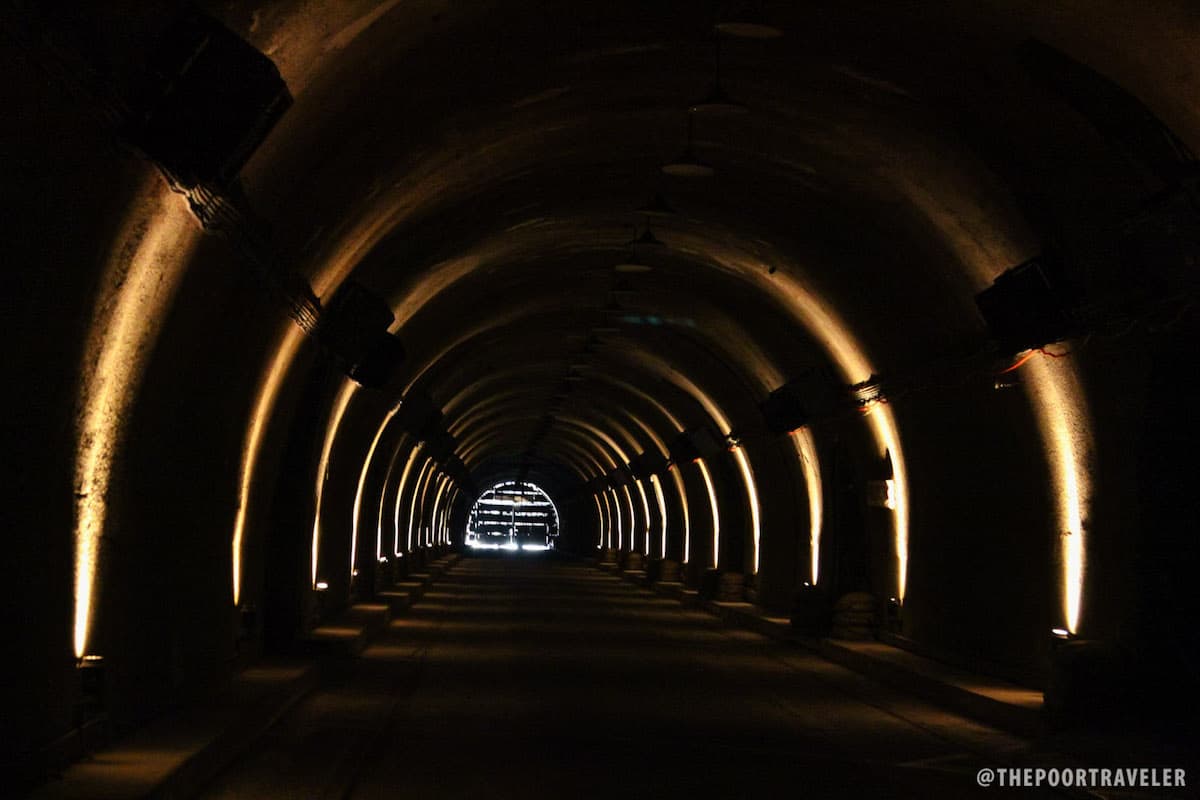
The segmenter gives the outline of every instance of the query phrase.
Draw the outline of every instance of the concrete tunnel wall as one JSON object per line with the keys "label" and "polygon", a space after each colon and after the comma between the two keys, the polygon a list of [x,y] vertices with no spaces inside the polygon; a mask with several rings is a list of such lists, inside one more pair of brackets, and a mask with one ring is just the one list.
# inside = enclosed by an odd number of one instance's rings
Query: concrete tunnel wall
{"label": "concrete tunnel wall", "polygon": [[[810,366],[851,384],[875,374],[931,376],[917,392],[813,426],[825,513],[820,569],[832,590],[868,589],[881,600],[898,593],[897,524],[908,538],[902,635],[926,650],[1038,683],[1045,677],[1048,629],[1067,625],[1061,533],[1077,523],[1086,546],[1076,630],[1082,638],[1126,642],[1159,658],[1163,686],[1185,683],[1197,546],[1191,539],[1196,422],[1179,390],[1194,373],[1195,320],[1185,315],[1163,330],[1069,341],[1019,367],[1015,389],[994,389],[995,361],[939,386],[935,367],[987,350],[989,337],[972,299],[1003,271],[1050,246],[1066,255],[1072,279],[1101,295],[1115,280],[1120,222],[1157,188],[1155,177],[1021,69],[1014,51],[1033,34],[1136,94],[1186,144],[1200,143],[1200,110],[1192,100],[1200,28],[1184,6],[995,2],[901,11],[864,2],[810,10],[767,4],[787,34],[780,42],[726,43],[727,89],[753,109],[746,117],[696,121],[695,149],[720,170],[714,182],[662,178],[657,169],[683,147],[685,108],[712,81],[708,17],[684,3],[634,11],[593,2],[523,11],[504,3],[376,7],[369,3],[201,4],[276,62],[296,101],[240,174],[248,202],[267,220],[279,251],[325,301],[350,277],[388,297],[409,357],[384,391],[349,387],[220,238],[208,236],[150,163],[117,145],[77,96],[42,70],[38,48],[3,47],[7,203],[11,390],[5,397],[10,526],[6,542],[21,658],[7,722],[32,751],[69,732],[77,696],[76,649],[106,656],[113,721],[129,726],[218,684],[264,646],[283,648],[311,622],[311,532],[320,505],[319,578],[328,583],[326,614],[351,602],[351,569],[371,574],[381,499],[384,543],[395,533],[391,511],[435,525],[420,454],[397,503],[398,479],[417,440],[384,420],[408,391],[427,391],[462,445],[478,488],[516,475],[532,442],[538,457],[527,473],[565,510],[564,545],[593,553],[602,524],[582,482],[699,424],[742,434],[762,513],[757,602],[785,614],[807,572],[810,498],[794,442],[766,434],[757,407],[768,392]],[[136,4],[75,15],[50,6],[39,19],[68,49],[82,40],[120,75],[179,4]],[[667,324],[616,323],[620,333],[595,336],[582,382],[555,406],[566,375],[604,316],[616,264],[647,221],[630,211],[661,189],[682,213],[649,219],[663,246],[621,301],[633,314],[657,313]],[[683,558],[683,502],[690,520],[690,579],[698,581],[712,556],[709,494],[698,464],[661,474],[670,558]],[[719,501],[723,569],[751,572],[747,491],[734,454],[704,459]],[[892,511],[866,505],[865,482],[879,476],[885,449],[906,489],[907,526]],[[261,630],[241,642],[232,595],[237,552],[240,601],[263,610]],[[473,496],[460,491],[448,519],[459,540]],[[534,438],[550,410],[561,422]],[[635,493],[633,526],[647,525]]]}

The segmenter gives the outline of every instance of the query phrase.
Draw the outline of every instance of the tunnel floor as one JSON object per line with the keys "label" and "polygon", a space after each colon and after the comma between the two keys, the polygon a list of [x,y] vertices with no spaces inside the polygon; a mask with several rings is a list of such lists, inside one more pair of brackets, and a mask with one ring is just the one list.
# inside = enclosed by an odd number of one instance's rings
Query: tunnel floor
{"label": "tunnel floor", "polygon": [[346,663],[325,685],[294,708],[201,796],[212,798],[420,797],[431,798],[682,796],[767,797],[782,789],[794,797],[988,797],[997,790],[976,787],[977,769],[1019,763],[1027,742],[928,705],[789,646],[725,626],[713,617],[651,594],[577,561],[541,556],[514,558],[465,558],[355,661]]}

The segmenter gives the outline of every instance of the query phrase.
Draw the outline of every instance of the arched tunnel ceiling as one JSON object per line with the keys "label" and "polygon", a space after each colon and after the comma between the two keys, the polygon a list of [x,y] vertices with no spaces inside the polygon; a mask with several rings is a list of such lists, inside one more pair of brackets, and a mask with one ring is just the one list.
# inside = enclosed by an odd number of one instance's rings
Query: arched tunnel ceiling
{"label": "arched tunnel ceiling", "polygon": [[[801,587],[872,592],[894,629],[922,648],[1038,670],[1047,637],[1171,641],[1190,616],[1173,591],[1196,571],[1187,506],[1166,495],[1190,466],[1189,419],[1171,409],[1191,363],[1197,229],[1177,233],[1152,199],[1195,201],[1200,130],[1200,21],[1192,0],[876,0],[752,1],[784,34],[773,40],[716,39],[713,23],[742,0],[526,0],[134,0],[89,4],[9,0],[0,18],[14,157],[12,239],[20,390],[10,392],[18,509],[19,596],[36,602],[22,720],[46,718],[44,741],[63,742],[75,699],[66,651],[110,657],[132,717],[239,664],[246,632],[229,630],[230,609],[264,609],[264,631],[308,631],[315,603],[326,621],[443,545],[464,534],[471,496],[501,481],[530,480],[564,505],[564,551],[632,549],[686,566],[689,584],[740,571],[764,609],[786,613]],[[169,161],[129,129],[161,34],[193,2],[277,66],[293,101],[232,178],[187,187]],[[1077,329],[1008,347],[975,300],[1011,268],[1044,253],[1080,292]],[[1028,58],[1040,46],[1129,99],[1151,133],[1176,149],[1181,174],[1157,168]],[[383,301],[405,357],[380,388],[339,345],[337,293],[353,282]],[[789,414],[767,421],[760,404],[788,384],[837,401]],[[1154,281],[1168,271],[1161,309],[1113,300],[1124,279]],[[748,112],[724,117],[688,110],[713,87],[719,49],[721,87]],[[660,169],[687,149],[716,170],[711,178],[676,178]],[[1151,216],[1146,252],[1122,250]],[[632,483],[612,472],[645,452]],[[145,613],[168,575],[172,600]],[[638,210],[659,194],[675,213]]]}
{"label": "arched tunnel ceiling", "polygon": [[[718,2],[617,6],[601,1],[565,4],[297,2],[209,4],[209,10],[275,61],[296,100],[241,174],[247,196],[269,223],[278,246],[325,300],[350,276],[389,300],[409,357],[388,392],[422,387],[444,406],[471,468],[498,459],[546,457],[557,449],[555,424],[534,440],[548,417],[590,421],[634,454],[686,427],[710,423],[720,435],[754,423],[756,403],[798,371],[817,366],[847,384],[986,348],[987,335],[972,299],[1000,273],[1039,251],[1044,233],[1071,223],[1039,212],[1061,197],[1086,196],[1099,186],[1132,190],[1153,182],[1022,68],[1017,48],[1034,35],[1085,61],[1108,65],[1184,134],[1196,129],[1196,111],[1176,101],[1184,73],[1164,74],[1167,54],[1188,65],[1197,57],[1171,44],[1156,57],[1131,57],[1122,44],[1132,25],[1150,33],[1185,24],[1183,5],[1164,4],[1157,14],[1119,14],[1120,3],[1091,4],[1088,25],[1074,24],[1073,3],[986,2],[765,4],[765,12],[786,34],[768,42],[714,37],[712,25],[725,6]],[[713,83],[719,41],[722,86],[750,112],[726,117],[686,112]],[[718,171],[713,179],[679,179],[659,171],[688,144]],[[644,404],[620,386],[647,388],[665,410],[621,420],[622,409]],[[679,213],[649,217],[634,211],[658,191]],[[880,447],[897,452],[895,425],[877,421]],[[662,247],[627,247],[649,224]],[[647,273],[616,274],[614,264],[632,259],[652,267]],[[170,15],[167,7],[142,16],[147,31]]]}

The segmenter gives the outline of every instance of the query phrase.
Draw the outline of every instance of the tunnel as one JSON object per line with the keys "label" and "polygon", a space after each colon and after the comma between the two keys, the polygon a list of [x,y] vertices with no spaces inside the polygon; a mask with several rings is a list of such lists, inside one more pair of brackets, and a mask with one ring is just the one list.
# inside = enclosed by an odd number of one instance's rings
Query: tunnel
{"label": "tunnel", "polygon": [[1187,0],[776,1],[238,0],[79,3],[7,0],[0,6],[7,389],[4,393],[9,676],[4,697],[5,784],[28,797],[736,796],[983,797],[1020,785],[1031,796],[1195,796],[1200,697],[1197,504],[1197,287],[1200,274],[1200,20]]}

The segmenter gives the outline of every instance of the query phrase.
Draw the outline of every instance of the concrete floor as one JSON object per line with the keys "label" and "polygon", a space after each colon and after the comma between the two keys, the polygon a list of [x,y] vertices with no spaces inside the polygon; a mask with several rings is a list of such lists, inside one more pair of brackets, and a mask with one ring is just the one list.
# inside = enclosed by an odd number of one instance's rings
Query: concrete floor
{"label": "concrete floor", "polygon": [[358,659],[291,711],[257,746],[206,789],[207,798],[327,798],[686,797],[994,797],[999,790],[976,787],[977,769],[1028,762],[1027,742],[915,700],[780,642],[726,627],[712,617],[623,583],[582,563],[549,557],[465,558]]}

